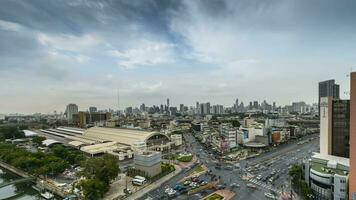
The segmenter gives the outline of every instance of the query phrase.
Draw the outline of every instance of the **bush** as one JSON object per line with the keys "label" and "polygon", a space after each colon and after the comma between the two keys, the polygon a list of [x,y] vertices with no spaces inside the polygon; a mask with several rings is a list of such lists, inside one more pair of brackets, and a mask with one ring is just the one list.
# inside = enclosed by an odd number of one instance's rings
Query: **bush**
{"label": "bush", "polygon": [[180,155],[177,159],[178,161],[185,162],[190,162],[192,160],[193,156],[194,155]]}

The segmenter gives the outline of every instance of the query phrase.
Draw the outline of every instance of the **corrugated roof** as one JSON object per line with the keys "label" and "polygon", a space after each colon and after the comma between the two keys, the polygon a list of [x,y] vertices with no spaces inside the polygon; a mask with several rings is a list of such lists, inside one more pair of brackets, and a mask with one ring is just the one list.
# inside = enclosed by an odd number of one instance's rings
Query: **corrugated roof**
{"label": "corrugated roof", "polygon": [[118,147],[116,142],[106,142],[108,143],[103,143],[91,145],[82,147],[80,150],[89,154],[93,154],[93,155],[110,151],[117,149]]}
{"label": "corrugated roof", "polygon": [[[84,136],[91,138],[96,138],[102,140],[113,141],[117,142],[121,144],[132,145],[138,142],[146,142],[148,138],[149,138],[154,135],[162,135],[161,133],[157,132],[153,132],[137,130],[123,129],[111,128],[94,127],[87,129],[84,134]],[[169,139],[167,136],[166,137]]]}
{"label": "corrugated roof", "polygon": [[47,139],[43,141],[42,140],[42,144],[46,146],[50,146],[54,144],[61,144],[62,142],[55,140],[51,139]]}
{"label": "corrugated roof", "polygon": [[78,147],[82,145],[87,144],[79,141],[72,141],[68,143],[70,145],[76,147]]}

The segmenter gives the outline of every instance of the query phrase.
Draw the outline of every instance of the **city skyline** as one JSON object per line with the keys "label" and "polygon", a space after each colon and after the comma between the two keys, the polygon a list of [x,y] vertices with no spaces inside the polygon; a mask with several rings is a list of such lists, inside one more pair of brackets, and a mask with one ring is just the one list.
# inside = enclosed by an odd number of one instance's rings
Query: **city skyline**
{"label": "city skyline", "polygon": [[2,62],[0,69],[0,113],[27,113],[61,111],[69,103],[76,103],[80,108],[94,105],[100,108],[117,108],[117,90],[120,89],[120,109],[130,105],[139,105],[143,103],[150,105],[164,103],[167,97],[172,100],[171,104],[177,106],[181,103],[194,106],[195,101],[226,105],[232,105],[236,97],[243,100],[246,104],[254,99],[261,101],[276,102],[280,105],[286,105],[294,101],[304,101],[309,104],[317,102],[318,81],[333,79],[340,85],[340,97],[348,100],[349,80],[346,76],[354,65],[355,45],[355,29],[353,25],[355,2],[349,0],[340,5],[336,0],[325,3],[321,1],[275,1],[271,2],[245,1],[167,1],[163,3],[158,1],[68,1],[62,2],[50,1],[45,5],[41,2],[17,1],[3,1],[0,10],[0,56]]}

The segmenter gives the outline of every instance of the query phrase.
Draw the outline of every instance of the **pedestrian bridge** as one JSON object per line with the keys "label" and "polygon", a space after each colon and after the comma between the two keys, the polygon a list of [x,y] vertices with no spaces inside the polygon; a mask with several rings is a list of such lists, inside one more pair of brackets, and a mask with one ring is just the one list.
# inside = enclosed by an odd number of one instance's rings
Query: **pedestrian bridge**
{"label": "pedestrian bridge", "polygon": [[36,180],[36,178],[34,177],[25,177],[27,178],[22,178],[14,180],[9,182],[3,183],[0,184],[0,188],[1,188],[11,185],[19,183],[28,182],[30,182]]}

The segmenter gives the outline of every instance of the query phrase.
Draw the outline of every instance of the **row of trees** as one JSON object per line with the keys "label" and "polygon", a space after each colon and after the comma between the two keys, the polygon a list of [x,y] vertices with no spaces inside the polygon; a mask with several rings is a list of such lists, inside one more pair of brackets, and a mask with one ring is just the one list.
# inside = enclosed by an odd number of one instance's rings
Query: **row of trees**
{"label": "row of trees", "polygon": [[292,181],[292,186],[297,189],[297,191],[303,195],[304,199],[308,200],[312,200],[313,199],[312,190],[303,179],[302,180],[303,174],[302,167],[298,165],[293,165],[289,171],[288,173],[290,177],[291,175]]}
{"label": "row of trees", "polygon": [[102,198],[107,191],[109,190],[110,186],[110,182],[115,179],[120,171],[118,163],[118,158],[112,155],[108,154],[104,154],[103,156],[90,158],[86,160],[81,163],[82,171],[78,174],[86,179],[80,181],[78,186],[80,187],[83,193],[85,199],[93,200]]}
{"label": "row of trees", "polygon": [[9,164],[15,167],[23,170],[31,174],[36,175],[50,175],[60,173],[64,171],[68,166],[67,162],[61,158],[53,155],[40,152],[33,153],[21,148],[19,148],[12,144],[0,143],[0,159]]}
{"label": "row of trees", "polygon": [[0,159],[5,162],[13,166],[36,176],[41,175],[54,175],[62,172],[72,164],[78,164],[86,158],[82,153],[77,150],[65,147],[62,145],[56,145],[49,149],[49,151],[45,153],[41,152],[35,152],[37,153],[30,152],[25,149],[17,147],[14,144],[0,143]]}

